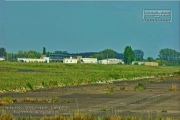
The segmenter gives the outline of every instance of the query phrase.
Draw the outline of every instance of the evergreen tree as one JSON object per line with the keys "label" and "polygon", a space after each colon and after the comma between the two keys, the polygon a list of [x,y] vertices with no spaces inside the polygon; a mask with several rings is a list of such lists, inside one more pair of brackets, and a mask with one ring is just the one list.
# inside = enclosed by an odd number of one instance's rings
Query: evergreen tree
{"label": "evergreen tree", "polygon": [[46,55],[46,49],[47,48],[43,47],[43,55]]}
{"label": "evergreen tree", "polygon": [[133,63],[131,62],[134,61],[134,53],[131,47],[132,46],[126,46],[124,50],[124,62],[127,64]]}

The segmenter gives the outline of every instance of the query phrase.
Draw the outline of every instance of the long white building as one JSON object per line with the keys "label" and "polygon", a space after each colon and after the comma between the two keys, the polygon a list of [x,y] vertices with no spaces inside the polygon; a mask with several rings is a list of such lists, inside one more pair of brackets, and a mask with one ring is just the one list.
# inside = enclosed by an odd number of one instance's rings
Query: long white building
{"label": "long white building", "polygon": [[71,57],[69,58],[65,58],[63,59],[63,63],[77,63],[77,59],[75,59]]}
{"label": "long white building", "polygon": [[20,62],[45,62],[49,63],[49,57],[45,57],[41,59],[37,59],[25,58],[18,58],[17,61]]}
{"label": "long white building", "polygon": [[97,58],[81,58],[81,63],[95,63],[96,65],[97,61]]}
{"label": "long white building", "polygon": [[107,59],[99,60],[99,64],[115,64],[122,63],[122,61],[123,60],[114,58],[111,58]]}

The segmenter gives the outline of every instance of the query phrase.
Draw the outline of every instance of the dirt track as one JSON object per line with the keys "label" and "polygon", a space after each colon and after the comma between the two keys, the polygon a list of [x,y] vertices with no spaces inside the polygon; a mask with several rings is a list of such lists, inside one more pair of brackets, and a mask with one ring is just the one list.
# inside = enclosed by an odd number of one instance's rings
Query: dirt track
{"label": "dirt track", "polygon": [[[0,108],[11,112],[15,115],[20,116],[26,115],[33,116],[38,116],[59,114],[64,115],[70,115],[76,112],[82,112],[80,113],[99,115],[97,116],[106,115],[117,115],[126,116],[149,117],[155,117],[160,116],[167,117],[165,116],[176,118],[180,118],[180,91],[169,91],[171,85],[175,85],[179,90],[180,86],[180,80],[177,76],[177,78],[169,78],[158,82],[153,79],[148,79],[133,81],[124,81],[114,82],[111,84],[99,84],[79,86],[68,87],[52,89],[44,90],[39,90],[23,93],[12,93],[0,94],[0,97],[7,96],[11,96],[18,101],[14,103],[9,105],[4,105],[0,106]],[[22,102],[23,100],[28,98],[33,99],[41,99],[48,100],[54,98],[54,97],[58,98],[59,102],[51,103],[53,102]],[[142,82],[146,86],[146,90],[142,91],[135,91],[134,88],[135,84]],[[110,93],[106,90],[109,86],[113,86],[114,91]],[[125,86],[125,90],[121,90],[121,86]]]}

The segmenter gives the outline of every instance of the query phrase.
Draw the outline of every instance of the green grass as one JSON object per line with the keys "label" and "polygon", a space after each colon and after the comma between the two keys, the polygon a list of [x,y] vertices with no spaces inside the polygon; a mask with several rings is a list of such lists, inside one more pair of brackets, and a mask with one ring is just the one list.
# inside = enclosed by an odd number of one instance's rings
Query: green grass
{"label": "green grass", "polygon": [[177,67],[157,66],[159,67],[149,66],[144,66],[122,65],[111,65],[89,64],[73,64],[51,63],[29,63],[7,62],[0,62],[0,93],[5,92],[24,92],[28,90],[33,90],[42,88],[47,89],[56,87],[67,86],[71,86],[78,85],[95,83],[100,81],[117,80],[133,80],[134,78],[156,76],[169,76],[169,75],[179,71],[179,68]]}

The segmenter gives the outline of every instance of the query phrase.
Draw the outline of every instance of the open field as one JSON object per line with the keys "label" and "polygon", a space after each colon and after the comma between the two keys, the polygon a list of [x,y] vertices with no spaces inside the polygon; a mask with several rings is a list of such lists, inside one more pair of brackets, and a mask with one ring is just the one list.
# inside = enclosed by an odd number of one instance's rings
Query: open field
{"label": "open field", "polygon": [[[25,118],[29,120],[29,115],[32,120],[37,119],[46,120],[52,118],[52,120],[58,120],[58,118],[64,120],[128,120],[180,120],[180,82],[179,76],[168,78],[161,80],[152,78],[133,81],[120,81],[111,83],[101,84],[96,84],[77,86],[70,86],[59,88],[53,88],[46,90],[37,90],[31,91],[24,93],[5,93],[0,95],[1,98],[5,98],[14,103],[8,104],[0,105],[1,114],[0,117],[3,116],[3,112],[8,116],[7,112],[10,113],[12,118]],[[138,82],[144,85],[146,89],[135,89]]]}
{"label": "open field", "polygon": [[87,64],[70,64],[52,63],[48,64],[44,63],[28,63],[6,62],[0,62],[0,93],[9,92],[25,92],[28,90],[32,90],[45,88],[46,89],[65,86],[70,86],[83,85],[100,82],[107,82],[111,80],[131,80],[139,78],[148,77],[166,76],[173,75],[173,73],[179,71],[179,67],[167,67],[161,66],[157,67],[149,66],[143,66],[121,65],[109,65]]}
{"label": "open field", "polygon": [[[36,119],[49,120],[51,115],[52,120],[56,119],[69,120],[143,120],[155,120],[153,119],[162,120],[180,120],[180,78],[179,67],[169,67],[161,66],[157,67],[145,66],[117,65],[107,65],[85,64],[70,64],[52,63],[48,64],[42,63],[20,63],[0,62],[0,119],[7,118],[18,119],[18,118],[31,120]],[[22,116],[32,116],[30,117],[24,117]]]}

